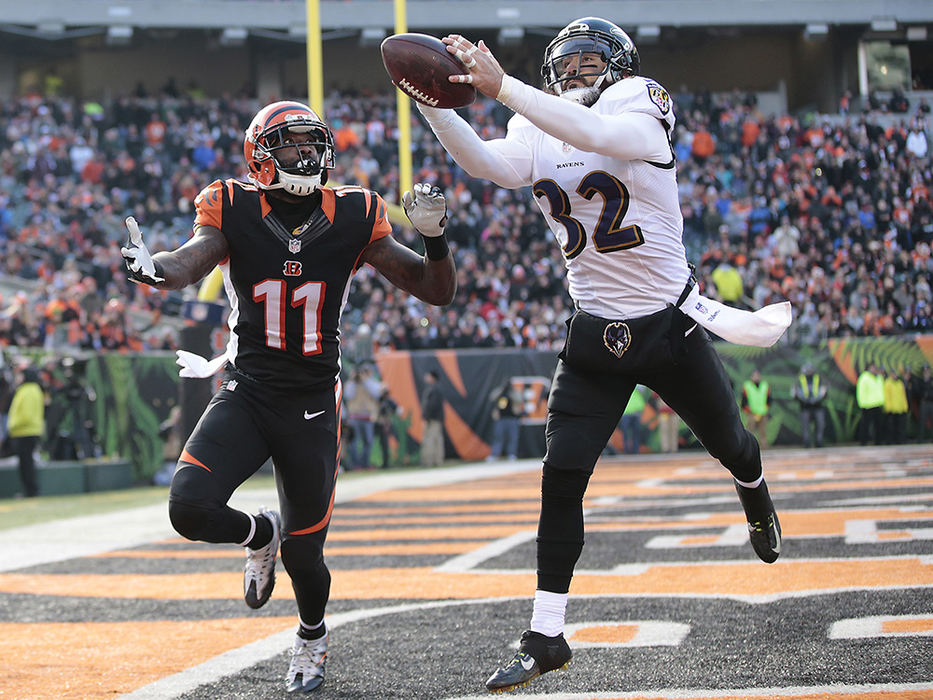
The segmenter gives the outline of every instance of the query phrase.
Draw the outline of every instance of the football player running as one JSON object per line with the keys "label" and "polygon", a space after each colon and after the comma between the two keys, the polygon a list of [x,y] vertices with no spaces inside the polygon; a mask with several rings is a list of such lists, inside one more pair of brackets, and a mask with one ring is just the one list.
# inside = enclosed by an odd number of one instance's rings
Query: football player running
{"label": "football player running", "polygon": [[[323,683],[328,639],[324,618],[331,578],[323,557],[323,546],[332,512],[338,464],[341,395],[339,321],[352,276],[363,263],[369,264],[396,286],[432,305],[449,305],[456,289],[455,267],[445,239],[446,203],[439,189],[419,184],[403,196],[403,208],[425,243],[425,257],[395,241],[384,201],[378,194],[358,187],[326,187],[328,170],[334,166],[334,141],[329,127],[305,104],[279,101],[259,110],[246,132],[244,144],[248,183],[233,179],[213,182],[196,197],[193,236],[177,250],[150,255],[135,220],[128,218],[129,242],[121,250],[133,280],[162,289],[180,289],[198,281],[219,264],[230,304],[227,352],[210,362],[191,353],[179,352],[182,377],[205,377],[225,366],[224,379],[185,445],[169,490],[169,515],[174,528],[187,539],[245,547],[244,597],[249,608],[262,608],[273,591],[277,551],[291,579],[298,608],[299,624],[285,681],[289,692],[311,692]],[[227,505],[233,491],[271,458],[274,464],[280,511],[241,512]]]}
{"label": "football player running", "polygon": [[709,314],[710,301],[700,296],[685,256],[674,155],[669,138],[675,123],[671,97],[659,83],[639,75],[639,55],[628,34],[611,22],[589,16],[567,24],[546,48],[542,71],[547,90],[538,90],[506,74],[486,45],[453,33],[443,39],[448,51],[462,62],[465,73],[449,77],[451,82],[466,82],[515,111],[504,138],[484,141],[453,111],[417,105],[442,145],[470,176],[488,179],[505,188],[530,187],[565,258],[569,290],[576,306],[553,379],[549,397],[537,543],[537,583],[530,626],[521,636],[519,651],[485,683],[490,691],[509,690],[569,663],[572,653],[563,635],[569,584],[584,541],[583,497],[592,471],[637,383],[651,388],[682,417],[709,452],[731,472],[748,522],[752,548],[763,561],[775,562],[781,550],[780,526],[763,477],[758,441],[744,428],[728,376],[702,325],[735,342],[765,345],[775,342],[790,321],[787,303],[751,313],[725,307]]}

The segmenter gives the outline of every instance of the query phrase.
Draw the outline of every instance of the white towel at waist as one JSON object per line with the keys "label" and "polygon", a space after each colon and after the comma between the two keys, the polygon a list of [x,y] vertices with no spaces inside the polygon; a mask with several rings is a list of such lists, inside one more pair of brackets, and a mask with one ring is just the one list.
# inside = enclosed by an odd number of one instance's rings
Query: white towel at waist
{"label": "white towel at waist", "polygon": [[694,286],[680,307],[683,312],[703,327],[725,340],[736,344],[769,347],[775,343],[789,326],[792,320],[791,303],[786,301],[769,305],[752,312],[731,307],[701,295],[697,286]]}
{"label": "white towel at waist", "polygon": [[210,360],[193,353],[182,350],[176,350],[177,359],[176,362],[181,368],[179,372],[179,376],[185,378],[207,378],[217,373],[225,364],[228,358],[226,352]]}

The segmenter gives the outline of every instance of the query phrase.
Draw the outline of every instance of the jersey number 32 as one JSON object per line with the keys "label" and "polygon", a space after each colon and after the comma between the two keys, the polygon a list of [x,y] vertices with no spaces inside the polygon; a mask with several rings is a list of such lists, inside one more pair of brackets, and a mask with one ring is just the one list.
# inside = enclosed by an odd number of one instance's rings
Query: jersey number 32
{"label": "jersey number 32", "polygon": [[[606,253],[635,247],[644,243],[642,231],[638,225],[621,226],[629,206],[630,195],[624,184],[616,177],[604,171],[593,171],[584,176],[575,191],[586,200],[590,200],[598,194],[603,198],[604,206],[592,233],[593,244],[597,252]],[[563,247],[563,253],[568,260],[580,255],[586,244],[587,231],[583,224],[572,216],[569,196],[553,179],[542,179],[533,184],[534,197],[546,197],[550,206],[550,216],[566,228],[567,240]]]}

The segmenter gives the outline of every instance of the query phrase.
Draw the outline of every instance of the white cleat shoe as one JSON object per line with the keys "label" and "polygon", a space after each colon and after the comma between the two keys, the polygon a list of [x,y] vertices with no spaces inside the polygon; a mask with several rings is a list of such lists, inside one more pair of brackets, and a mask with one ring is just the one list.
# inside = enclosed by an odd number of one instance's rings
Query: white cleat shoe
{"label": "white cleat shoe", "polygon": [[275,584],[275,565],[280,542],[280,518],[278,512],[260,508],[259,515],[268,519],[272,523],[273,533],[271,541],[265,546],[254,550],[246,547],[246,562],[244,572],[244,596],[246,604],[251,608],[256,609],[260,608],[267,602],[271,595]]}
{"label": "white cleat shoe", "polygon": [[315,690],[323,684],[329,634],[326,631],[323,637],[312,640],[306,640],[296,635],[291,652],[291,659],[288,672],[286,676],[287,692],[310,692]]}

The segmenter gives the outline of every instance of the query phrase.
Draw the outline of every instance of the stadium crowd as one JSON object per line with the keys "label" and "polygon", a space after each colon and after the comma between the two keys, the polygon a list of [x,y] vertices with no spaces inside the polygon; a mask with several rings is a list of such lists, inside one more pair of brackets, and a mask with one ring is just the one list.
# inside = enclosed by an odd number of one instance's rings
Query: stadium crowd
{"label": "stadium crowd", "polygon": [[[930,331],[933,222],[927,105],[923,103],[891,120],[886,108],[803,117],[762,115],[752,94],[699,92],[674,95],[679,121],[672,139],[679,168],[685,244],[705,293],[740,307],[756,307],[786,298],[794,304],[795,322],[782,342],[812,344],[831,336],[892,334]],[[209,98],[166,92],[151,96],[141,92],[102,104],[34,94],[0,103],[0,279],[17,281],[0,300],[0,345],[117,350],[174,349],[184,294],[154,291],[128,282],[118,250],[125,237],[124,218],[132,214],[141,223],[152,251],[174,248],[189,236],[195,195],[212,180],[243,174],[242,133],[259,104],[247,96]],[[442,185],[450,200],[449,238],[457,260],[460,287],[454,304],[440,310],[401,294],[367,267],[358,272],[347,303],[345,350],[351,361],[365,361],[381,348],[490,347],[560,347],[570,306],[558,267],[564,264],[527,190],[509,191],[469,178],[452,163],[428,130],[416,122],[413,131],[414,179]],[[337,143],[338,161],[330,181],[365,186],[396,202],[398,183],[395,94],[330,94],[325,111]],[[503,134],[510,112],[496,102],[480,100],[464,110],[483,137]],[[405,230],[401,239],[416,248],[415,234]]]}

